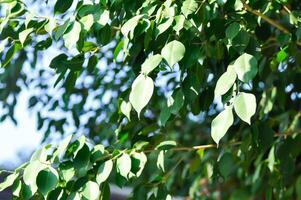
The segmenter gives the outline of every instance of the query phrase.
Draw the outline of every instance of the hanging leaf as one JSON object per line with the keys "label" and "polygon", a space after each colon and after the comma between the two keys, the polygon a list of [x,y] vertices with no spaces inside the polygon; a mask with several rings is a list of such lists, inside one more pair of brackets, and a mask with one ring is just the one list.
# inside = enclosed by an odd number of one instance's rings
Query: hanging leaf
{"label": "hanging leaf", "polygon": [[55,28],[57,24],[56,23],[56,19],[54,18],[49,18],[49,21],[48,22],[44,27],[47,33],[51,36],[52,36],[52,33]]}
{"label": "hanging leaf", "polygon": [[255,114],[256,110],[256,98],[253,94],[241,92],[235,99],[234,102],[234,107],[235,111],[240,118],[242,120],[249,124],[251,123],[250,121],[252,116]]}
{"label": "hanging leaf", "polygon": [[84,30],[89,31],[92,26],[94,22],[94,19],[92,14],[88,14],[90,15],[87,15],[81,18],[80,21],[83,25],[84,26]]}
{"label": "hanging leaf", "polygon": [[108,23],[110,19],[110,14],[108,10],[104,10],[102,14],[100,16],[99,21],[98,19],[97,23],[103,26],[105,26],[107,23],[108,25]]}
{"label": "hanging leaf", "polygon": [[146,59],[142,65],[141,70],[142,73],[146,75],[147,75],[152,71],[159,65],[162,60],[162,56],[158,54],[157,54],[155,55],[154,55]]}
{"label": "hanging leaf", "polygon": [[249,54],[245,53],[239,57],[234,63],[234,68],[238,76],[239,80],[240,80],[246,83],[250,81],[254,78],[257,73],[258,70],[257,67],[258,64],[256,58]]}
{"label": "hanging leaf", "polygon": [[25,41],[30,33],[33,32],[34,29],[32,28],[28,28],[30,29],[27,29],[19,33],[19,39],[22,46],[23,46]]}
{"label": "hanging leaf", "polygon": [[31,162],[30,162],[24,170],[23,179],[25,184],[29,186],[33,194],[34,193],[36,192],[38,188],[36,183],[36,179],[40,171],[45,170],[43,169],[47,168],[47,165],[41,163],[40,161],[36,160]]}
{"label": "hanging leaf", "polygon": [[0,42],[0,53],[2,53],[5,48],[5,46],[6,46],[8,42],[8,38],[5,39],[1,41]]}
{"label": "hanging leaf", "polygon": [[48,193],[54,189],[58,183],[58,178],[59,180],[58,174],[55,169],[51,168],[46,169],[48,170],[43,170],[39,172],[36,182],[37,182],[38,190],[46,197]]}
{"label": "hanging leaf", "polygon": [[117,168],[117,172],[122,176],[127,179],[131,169],[131,159],[129,155],[125,153],[123,153],[117,160],[116,164]]}
{"label": "hanging leaf", "polygon": [[168,20],[167,18],[167,22],[166,20],[165,22],[158,25],[155,30],[155,38],[156,38],[161,34],[165,32],[172,24],[174,20],[173,16],[172,18],[171,16]]}
{"label": "hanging leaf", "polygon": [[100,165],[100,168],[99,166],[98,171],[96,177],[96,181],[99,185],[104,182],[106,181],[109,176],[111,172],[113,167],[113,163],[112,160],[109,160]]}
{"label": "hanging leaf", "polygon": [[185,51],[185,46],[180,42],[175,40],[169,43],[164,46],[161,52],[162,57],[166,60],[169,66],[172,67],[177,63],[184,57]]}
{"label": "hanging leaf", "polygon": [[236,22],[232,23],[227,27],[226,32],[226,37],[231,40],[236,37],[240,30],[240,24]]}
{"label": "hanging leaf", "polygon": [[73,0],[57,0],[55,5],[54,8],[54,12],[58,14],[63,13],[65,13],[71,6],[73,2]]}
{"label": "hanging leaf", "polygon": [[194,0],[185,0],[183,3],[182,8],[181,6],[181,11],[187,19],[188,15],[189,15],[193,13],[197,10],[198,6],[197,2]]}
{"label": "hanging leaf", "polygon": [[176,146],[178,144],[174,141],[170,141],[172,140],[168,141],[164,141],[157,145],[155,149],[162,150],[167,150],[172,148]]}
{"label": "hanging leaf", "polygon": [[237,77],[237,75],[233,68],[234,67],[229,67],[228,69],[218,80],[214,91],[215,97],[216,98],[222,95],[223,95],[228,92],[235,82]]}
{"label": "hanging leaf", "polygon": [[72,49],[75,45],[79,39],[80,34],[81,30],[81,26],[79,22],[75,21],[71,30],[63,36],[64,42],[65,45],[68,50]]}
{"label": "hanging leaf", "polygon": [[1,192],[9,187],[13,185],[14,182],[19,175],[18,173],[15,173],[11,174],[5,178],[7,179],[4,180],[4,182],[0,183],[0,192]]}
{"label": "hanging leaf", "polygon": [[[144,15],[138,15],[136,16],[135,16],[129,20],[122,26],[121,30],[122,34],[126,37],[133,38],[134,34],[134,30],[136,26],[137,26],[139,21],[142,17]],[[130,36],[127,35],[130,34]]]}
{"label": "hanging leaf", "polygon": [[215,117],[211,124],[211,136],[217,145],[219,145],[219,142],[221,138],[225,135],[227,131],[233,123],[234,120],[233,117],[232,107],[226,107],[226,109],[220,113],[220,114]]}
{"label": "hanging leaf", "polygon": [[128,118],[129,121],[130,119],[130,114],[132,107],[130,102],[122,101],[121,106],[120,104],[120,109],[123,114]]}
{"label": "hanging leaf", "polygon": [[132,85],[131,92],[129,98],[130,101],[135,110],[137,111],[139,117],[141,111],[148,103],[151,98],[152,94],[153,94],[154,86],[153,80],[149,77],[142,74],[140,74],[135,80]]}
{"label": "hanging leaf", "polygon": [[131,155],[132,159],[133,157],[134,159],[139,161],[138,171],[135,174],[136,177],[139,177],[141,175],[147,161],[147,158],[144,152],[135,152]]}
{"label": "hanging leaf", "polygon": [[100,196],[101,192],[98,184],[92,181],[88,181],[83,188],[82,195],[89,200],[98,200]]}
{"label": "hanging leaf", "polygon": [[164,172],[165,171],[164,162],[165,150],[161,150],[158,155],[157,162],[157,167],[163,171]]}

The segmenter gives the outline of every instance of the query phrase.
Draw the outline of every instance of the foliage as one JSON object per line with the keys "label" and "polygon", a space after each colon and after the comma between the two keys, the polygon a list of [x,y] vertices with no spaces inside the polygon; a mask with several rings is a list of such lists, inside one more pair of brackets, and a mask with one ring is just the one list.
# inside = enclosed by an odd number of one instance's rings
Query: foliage
{"label": "foliage", "polygon": [[[34,91],[29,101],[29,108],[38,115],[37,129],[44,133],[44,143],[48,142],[49,135],[59,132],[65,138],[58,146],[46,144],[32,155],[31,159],[13,172],[0,186],[0,192],[11,185],[15,199],[109,199],[109,183],[133,188],[132,199],[169,199],[173,196],[184,196],[195,199],[301,199],[300,137],[301,95],[301,9],[299,0],[274,0],[270,1],[254,0],[168,0],[164,1],[156,0],[137,1],[125,0],[78,0],[34,1],[27,4],[21,0],[0,0],[0,37],[1,79],[0,98],[3,112],[1,122],[8,118],[17,123],[13,112],[19,93],[26,88]],[[33,12],[30,7],[37,4],[41,12]],[[48,67],[42,67],[54,52],[55,52]]]}

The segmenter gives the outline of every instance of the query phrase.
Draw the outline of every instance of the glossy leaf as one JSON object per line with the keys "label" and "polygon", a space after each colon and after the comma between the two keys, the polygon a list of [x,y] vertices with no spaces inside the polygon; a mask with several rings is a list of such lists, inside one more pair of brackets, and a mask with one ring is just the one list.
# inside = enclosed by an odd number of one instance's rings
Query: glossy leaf
{"label": "glossy leaf", "polygon": [[256,98],[253,94],[241,92],[235,99],[234,102],[234,107],[235,111],[240,118],[244,121],[249,124],[251,124],[251,117],[255,114],[256,110]]}
{"label": "glossy leaf", "polygon": [[216,144],[219,145],[219,142],[222,137],[224,137],[224,136],[230,127],[233,123],[234,119],[233,116],[232,107],[226,107],[225,110],[218,114],[213,120],[211,124],[211,136]]}
{"label": "glossy leaf", "polygon": [[234,63],[234,68],[238,76],[238,79],[246,83],[250,81],[254,78],[257,73],[258,69],[257,68],[257,61],[255,57],[249,54],[245,53],[239,57]]}
{"label": "glossy leaf", "polygon": [[113,166],[113,162],[110,160],[107,161],[100,165],[100,168],[99,166],[96,178],[96,181],[99,185],[104,182],[106,181],[110,174],[112,170]]}
{"label": "glossy leaf", "polygon": [[214,92],[215,98],[225,94],[227,92],[228,92],[235,82],[237,77],[237,75],[233,68],[231,66],[225,73],[221,75],[217,82]]}
{"label": "glossy leaf", "polygon": [[177,63],[184,57],[185,51],[185,46],[180,42],[175,40],[171,42],[170,42],[164,46],[161,52],[162,57],[166,60],[169,66],[172,67]]}
{"label": "glossy leaf", "polygon": [[149,77],[142,74],[140,74],[135,80],[132,85],[131,92],[129,98],[130,101],[134,109],[137,111],[139,117],[142,109],[147,105],[150,100],[153,93],[154,88],[154,84],[152,79]]}
{"label": "glossy leaf", "polygon": [[116,164],[117,168],[117,172],[122,176],[127,179],[131,169],[131,159],[129,155],[125,153],[124,153],[117,159]]}
{"label": "glossy leaf", "polygon": [[162,56],[158,54],[157,54],[155,55],[154,55],[150,57],[145,60],[141,67],[141,72],[146,75],[147,75],[151,72],[159,65],[162,60]]}

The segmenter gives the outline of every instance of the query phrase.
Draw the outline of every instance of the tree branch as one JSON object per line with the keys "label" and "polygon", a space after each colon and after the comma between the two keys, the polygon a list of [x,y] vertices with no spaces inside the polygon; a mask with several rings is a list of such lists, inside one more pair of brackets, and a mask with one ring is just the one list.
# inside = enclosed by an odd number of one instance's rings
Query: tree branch
{"label": "tree branch", "polygon": [[[263,19],[271,25],[273,26],[282,32],[288,34],[290,34],[290,31],[285,27],[279,23],[263,14],[260,12],[256,10],[255,10],[248,5],[244,0],[241,0],[242,3],[244,8],[245,8],[245,10],[257,16],[262,18]],[[296,41],[297,45],[301,46],[301,42],[300,41]]]}

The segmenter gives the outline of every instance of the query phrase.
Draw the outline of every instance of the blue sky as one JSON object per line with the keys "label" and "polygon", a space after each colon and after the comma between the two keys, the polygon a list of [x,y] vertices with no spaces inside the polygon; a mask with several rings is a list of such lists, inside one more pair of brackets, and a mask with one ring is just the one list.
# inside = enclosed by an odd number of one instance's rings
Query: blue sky
{"label": "blue sky", "polygon": [[16,111],[15,115],[19,125],[15,126],[10,120],[6,120],[0,124],[0,139],[1,137],[0,144],[0,165],[7,167],[12,168],[19,164],[23,161],[19,159],[19,155],[29,156],[35,148],[36,149],[40,144],[42,134],[39,134],[36,130],[36,120],[35,113],[30,113],[27,107],[28,93],[22,92],[18,99],[18,103],[16,107]]}

